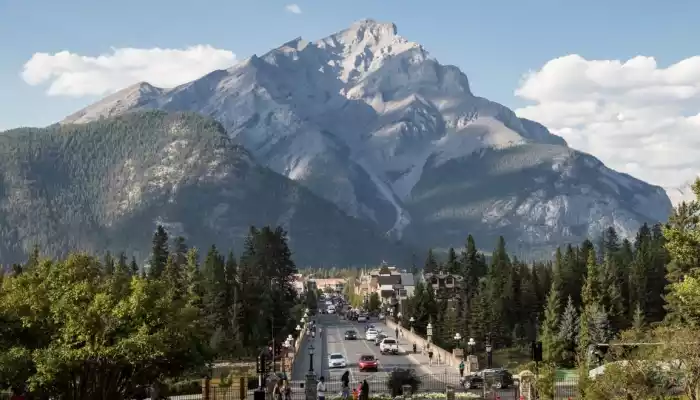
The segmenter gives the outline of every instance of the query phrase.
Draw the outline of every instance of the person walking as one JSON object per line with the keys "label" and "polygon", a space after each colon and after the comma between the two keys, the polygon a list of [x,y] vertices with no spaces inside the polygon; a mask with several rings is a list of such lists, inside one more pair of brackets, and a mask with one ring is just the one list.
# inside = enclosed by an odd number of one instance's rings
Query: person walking
{"label": "person walking", "polygon": [[369,400],[369,387],[368,383],[366,379],[364,379],[362,384],[361,389],[360,399],[363,400]]}
{"label": "person walking", "polygon": [[280,379],[281,380],[277,380],[273,389],[273,399],[276,400],[283,400],[282,397],[282,380]]}
{"label": "person walking", "polygon": [[433,352],[432,348],[429,348],[428,351],[429,365],[432,366],[433,364]]}
{"label": "person walking", "polygon": [[321,376],[317,385],[317,396],[318,400],[325,400],[326,388],[325,380],[323,376]]}
{"label": "person walking", "polygon": [[465,366],[464,360],[461,360],[461,361],[458,367],[459,369],[460,378],[464,376],[464,372]]}
{"label": "person walking", "polygon": [[292,392],[288,380],[284,380],[284,384],[282,389],[283,399],[284,400],[291,400],[292,396]]}
{"label": "person walking", "polygon": [[346,370],[341,377],[342,387],[341,392],[341,396],[343,400],[349,400],[350,395],[349,380],[349,370]]}
{"label": "person walking", "polygon": [[399,331],[398,327],[396,328],[395,329],[395,336],[398,341],[399,335]]}

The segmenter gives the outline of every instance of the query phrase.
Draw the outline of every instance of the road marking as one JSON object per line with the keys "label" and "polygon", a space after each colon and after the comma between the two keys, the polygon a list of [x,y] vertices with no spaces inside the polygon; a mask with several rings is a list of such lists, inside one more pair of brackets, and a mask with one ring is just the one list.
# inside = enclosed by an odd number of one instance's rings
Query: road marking
{"label": "road marking", "polygon": [[342,340],[341,337],[340,333],[340,329],[337,325],[335,328],[336,329],[336,333],[338,337],[338,340],[341,340],[341,344],[342,347],[345,354],[346,362],[349,373],[349,375],[350,381],[354,381],[354,377],[348,354],[347,349],[344,342],[344,336],[342,336]]}

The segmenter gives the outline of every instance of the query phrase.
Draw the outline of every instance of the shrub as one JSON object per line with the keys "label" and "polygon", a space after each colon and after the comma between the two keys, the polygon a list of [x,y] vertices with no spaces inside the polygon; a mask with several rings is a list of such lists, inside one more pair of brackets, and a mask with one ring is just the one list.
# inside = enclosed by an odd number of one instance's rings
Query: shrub
{"label": "shrub", "polygon": [[391,372],[387,382],[387,386],[390,391],[392,396],[396,396],[403,395],[403,385],[410,385],[412,393],[416,393],[421,383],[419,378],[416,375],[414,370],[410,369],[396,369]]}

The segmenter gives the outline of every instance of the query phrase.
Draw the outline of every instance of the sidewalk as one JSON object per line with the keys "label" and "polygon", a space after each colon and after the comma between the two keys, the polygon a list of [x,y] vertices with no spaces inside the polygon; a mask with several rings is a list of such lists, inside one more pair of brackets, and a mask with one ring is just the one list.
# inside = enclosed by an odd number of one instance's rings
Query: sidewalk
{"label": "sidewalk", "polygon": [[406,343],[409,341],[399,337],[399,347],[401,354],[405,354],[417,367],[417,369],[427,374],[440,374],[459,375],[459,371],[456,367],[448,365],[439,357],[439,353],[434,354],[432,366],[430,363],[427,354],[422,354],[422,349],[419,343],[417,345],[417,353],[413,353],[412,343]]}

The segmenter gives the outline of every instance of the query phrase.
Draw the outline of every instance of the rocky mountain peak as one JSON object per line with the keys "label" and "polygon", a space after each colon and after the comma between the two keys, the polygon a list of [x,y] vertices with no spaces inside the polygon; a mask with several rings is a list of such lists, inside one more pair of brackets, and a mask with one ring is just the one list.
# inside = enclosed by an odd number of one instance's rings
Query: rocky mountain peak
{"label": "rocky mountain peak", "polygon": [[172,111],[188,110],[211,116],[220,122],[231,137],[251,151],[255,159],[275,171],[305,185],[315,193],[337,205],[345,214],[374,223],[383,232],[435,248],[461,245],[467,233],[482,232],[489,237],[500,235],[526,243],[528,247],[559,245],[599,234],[601,227],[615,226],[624,232],[635,232],[641,222],[655,222],[670,210],[670,202],[661,189],[610,170],[590,156],[569,148],[565,141],[537,122],[521,119],[509,108],[471,93],[467,76],[455,66],[441,64],[420,45],[398,35],[396,25],[367,19],[312,43],[298,37],[259,57],[253,57],[225,71],[216,71],[198,80],[158,94],[159,88],[142,95],[135,102],[127,90],[119,100],[112,96],[66,119],[70,122],[83,122],[136,109],[157,108]]}

